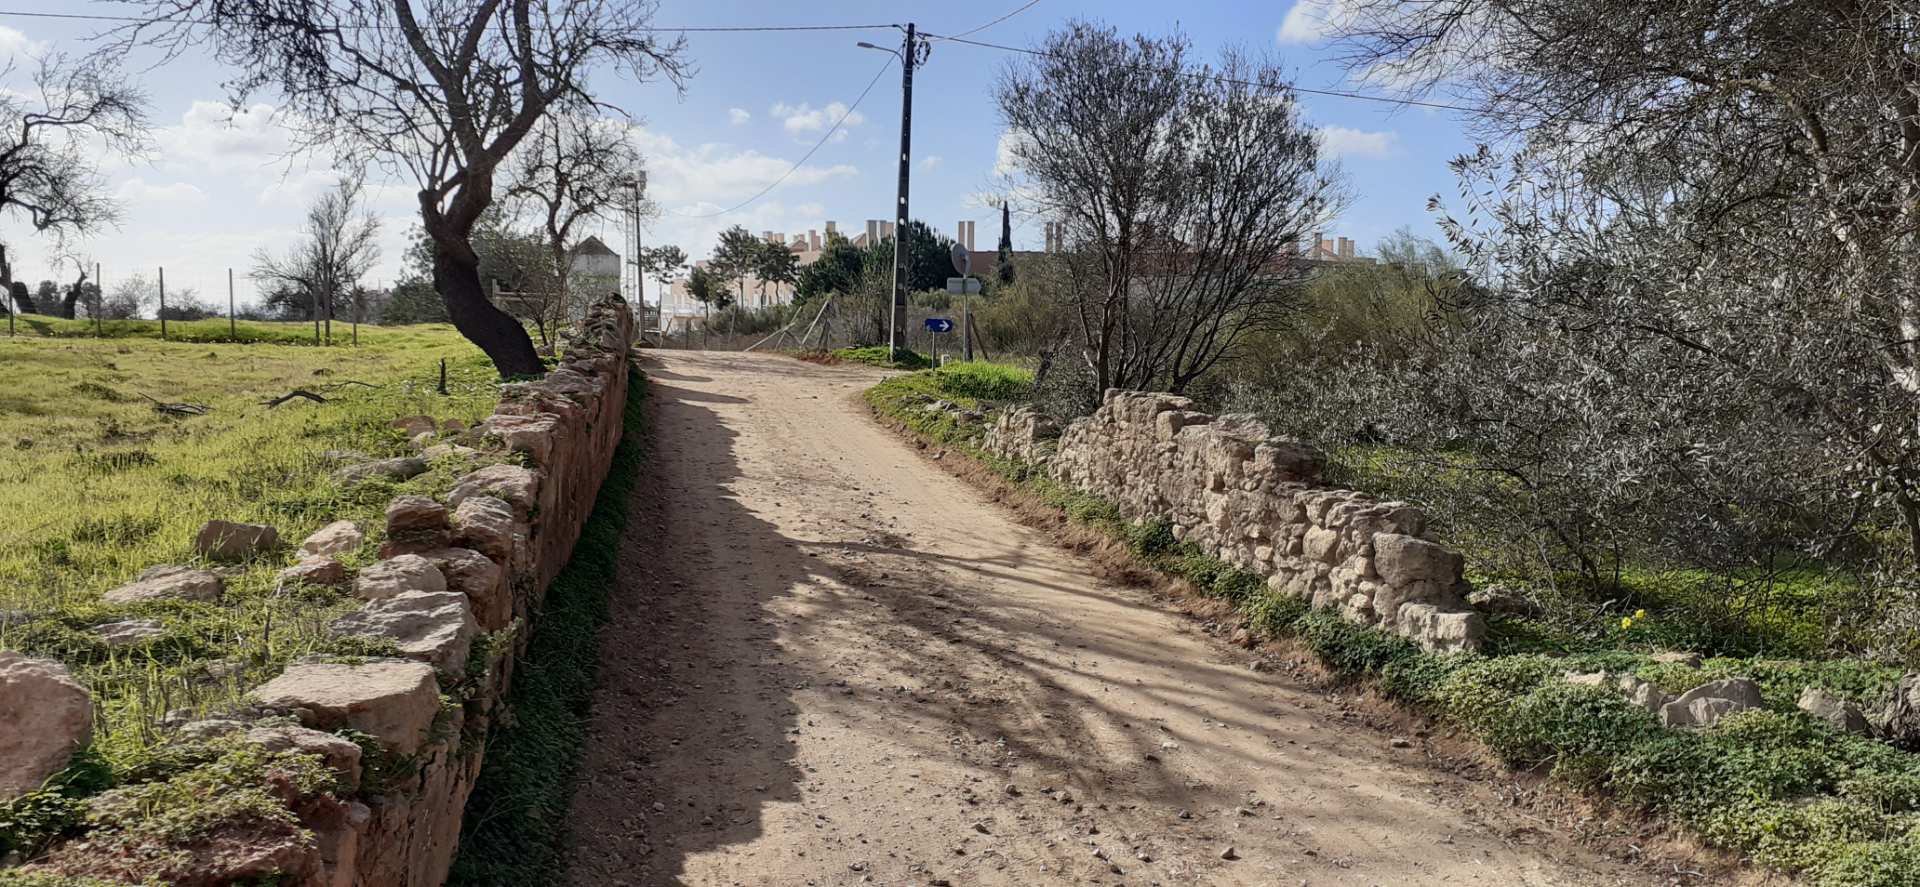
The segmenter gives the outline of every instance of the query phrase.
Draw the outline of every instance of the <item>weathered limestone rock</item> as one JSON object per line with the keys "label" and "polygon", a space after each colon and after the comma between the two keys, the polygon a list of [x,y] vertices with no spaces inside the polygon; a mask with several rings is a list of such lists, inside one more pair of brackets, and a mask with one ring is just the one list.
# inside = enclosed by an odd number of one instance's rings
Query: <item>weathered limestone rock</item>
{"label": "weathered limestone rock", "polygon": [[354,522],[347,520],[340,520],[328,524],[315,532],[304,540],[299,550],[305,555],[335,555],[349,553],[357,549],[365,541],[365,535]]}
{"label": "weathered limestone rock", "polygon": [[1763,705],[1758,685],[1745,678],[1730,678],[1706,683],[1695,687],[1660,708],[1660,715],[1663,725],[1670,727],[1712,727],[1728,714],[1759,708]]}
{"label": "weathered limestone rock", "polygon": [[120,605],[158,600],[217,601],[224,595],[224,582],[219,576],[209,571],[178,565],[158,565],[143,571],[133,582],[106,592],[101,599],[106,603]]}
{"label": "weathered limestone rock", "polygon": [[1485,639],[1487,628],[1484,617],[1477,612],[1442,609],[1435,605],[1424,603],[1411,603],[1400,606],[1397,626],[1402,633],[1430,652],[1460,652],[1478,649]]}
{"label": "weathered limestone rock", "polygon": [[461,502],[451,515],[455,541],[462,546],[475,550],[501,565],[512,564],[516,546],[516,536],[522,534],[516,524],[511,506],[501,499],[483,495],[468,498]]}
{"label": "weathered limestone rock", "polygon": [[1661,709],[1671,701],[1671,697],[1662,691],[1655,685],[1632,675],[1622,675],[1617,678],[1615,685],[1629,702],[1658,716]]}
{"label": "weathered limestone rock", "polygon": [[1655,663],[1680,665],[1689,668],[1699,668],[1702,663],[1702,658],[1699,653],[1680,651],[1658,652],[1651,657]]}
{"label": "weathered limestone rock", "polygon": [[506,626],[513,618],[511,590],[505,571],[497,564],[477,551],[461,548],[447,548],[431,551],[421,552],[419,556],[429,561],[444,575],[448,590],[461,593],[470,599],[474,616],[486,630],[496,630]]}
{"label": "weathered limestone rock", "polygon": [[500,439],[510,451],[526,453],[535,465],[547,465],[552,462],[554,438],[560,425],[560,417],[552,414],[541,414],[530,416],[495,414],[483,420],[477,427],[483,434]]}
{"label": "weathered limestone rock", "polygon": [[255,727],[247,731],[246,740],[274,751],[294,751],[317,756],[338,775],[344,791],[350,792],[357,788],[361,780],[363,751],[359,745],[332,733],[294,726]]}
{"label": "weathered limestone rock", "polygon": [[183,723],[177,729],[179,734],[184,738],[196,740],[209,740],[249,729],[251,725],[247,722],[228,718],[207,718]]}
{"label": "weathered limestone rock", "polygon": [[1896,686],[1891,702],[1878,720],[1877,726],[1880,736],[1890,743],[1910,751],[1920,751],[1920,671],[1904,675]]}
{"label": "weathered limestone rock", "polygon": [[385,748],[399,754],[410,754],[420,749],[439,709],[439,696],[433,668],[425,663],[402,660],[378,660],[356,665],[325,663],[299,663],[289,666],[283,674],[253,691],[252,697],[265,707],[295,712],[307,726],[328,731],[351,727],[377,738]]}
{"label": "weathered limestone rock", "polygon": [[439,502],[425,496],[410,495],[394,498],[385,511],[387,541],[382,548],[383,556],[426,549],[442,548],[451,542],[451,531],[448,521],[448,509]]}
{"label": "weathered limestone rock", "polygon": [[1823,688],[1806,687],[1795,702],[1798,708],[1829,723],[1837,730],[1858,735],[1868,735],[1872,730],[1864,714],[1858,706]]}
{"label": "weathered limestone rock", "polygon": [[323,587],[340,587],[347,584],[347,573],[345,567],[334,558],[325,556],[306,556],[294,565],[280,571],[277,577],[281,584],[302,584]]}
{"label": "weathered limestone rock", "polygon": [[398,457],[350,465],[336,471],[332,476],[336,482],[346,486],[376,479],[397,482],[409,479],[425,472],[428,467],[424,459],[417,457]]}
{"label": "weathered limestone rock", "polygon": [[378,600],[393,597],[406,592],[438,592],[447,590],[445,575],[430,561],[415,554],[404,554],[377,562],[361,570],[354,581],[354,592],[357,597],[368,600]]}
{"label": "weathered limestone rock", "polygon": [[1467,603],[1481,612],[1497,615],[1532,616],[1540,613],[1540,606],[1524,589],[1497,584],[1475,589],[1467,595]]}
{"label": "weathered limestone rock", "polygon": [[30,658],[12,651],[0,651],[0,803],[39,788],[46,779],[66,767],[72,755],[87,743],[92,725],[92,704],[87,690],[57,661]]}
{"label": "weathered limestone rock", "polygon": [[397,418],[389,423],[392,428],[402,431],[409,437],[424,433],[431,433],[437,429],[437,423],[432,417],[423,415],[416,415]]}
{"label": "weathered limestone rock", "polygon": [[129,619],[94,626],[94,633],[98,635],[111,647],[121,647],[134,646],[149,642],[165,634],[165,630],[161,623],[156,620],[146,619]]}
{"label": "weathered limestone rock", "polygon": [[406,592],[390,598],[372,601],[358,611],[341,617],[332,624],[332,631],[343,635],[393,640],[400,651],[410,657],[427,662],[444,673],[459,675],[463,671],[472,640],[479,630],[467,597],[457,592]]}
{"label": "weathered limestone rock", "polygon": [[1425,581],[1447,584],[1457,581],[1463,567],[1463,559],[1459,552],[1430,541],[1396,533],[1380,533],[1373,537],[1375,567],[1386,582],[1395,585],[1405,585]]}
{"label": "weathered limestone rock", "polygon": [[477,456],[479,451],[463,445],[448,443],[437,443],[427,447],[421,451],[422,458],[432,461],[449,458],[471,459]]}
{"label": "weathered limestone rock", "polygon": [[506,502],[513,508],[515,519],[521,522],[529,521],[538,504],[539,479],[534,471],[517,465],[498,464],[481,468],[463,477],[448,496],[448,502],[456,508],[467,499],[477,496],[490,496]]}
{"label": "weathered limestone rock", "polygon": [[277,529],[268,525],[240,523],[221,520],[212,520],[205,523],[196,536],[194,545],[197,552],[212,560],[235,562],[274,550],[279,544]]}

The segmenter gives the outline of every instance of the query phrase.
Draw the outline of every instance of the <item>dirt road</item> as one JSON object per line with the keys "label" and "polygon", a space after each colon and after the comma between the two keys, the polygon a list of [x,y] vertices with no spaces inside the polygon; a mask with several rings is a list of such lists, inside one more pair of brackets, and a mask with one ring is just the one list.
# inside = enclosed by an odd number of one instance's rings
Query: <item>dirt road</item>
{"label": "dirt road", "polygon": [[750,355],[654,352],[652,376],[656,447],[627,536],[581,787],[574,802],[572,882],[583,885],[1050,885],[1600,885],[1653,883],[1634,871],[1562,841],[1493,802],[1485,788],[1428,766],[1418,749],[1395,748],[1386,734],[1341,721],[1333,703],[1283,674],[1251,670],[1251,654],[1212,639],[1144,594],[1091,579],[1089,566],[1015,520],[869,418],[856,394],[878,377],[871,371]]}

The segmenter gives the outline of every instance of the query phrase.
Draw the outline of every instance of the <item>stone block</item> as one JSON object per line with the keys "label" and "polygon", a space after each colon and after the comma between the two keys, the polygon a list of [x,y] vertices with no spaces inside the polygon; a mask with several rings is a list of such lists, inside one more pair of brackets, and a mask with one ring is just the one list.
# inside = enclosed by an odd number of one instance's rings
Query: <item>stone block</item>
{"label": "stone block", "polygon": [[93,631],[112,648],[136,646],[148,643],[162,636],[166,633],[163,625],[156,620],[146,619],[129,619],[94,626]]}
{"label": "stone block", "polygon": [[1403,534],[1379,533],[1373,537],[1375,567],[1383,579],[1394,585],[1402,585],[1425,580],[1451,585],[1460,578],[1463,567],[1463,559],[1460,553],[1443,545]]}
{"label": "stone block", "polygon": [[490,496],[480,495],[463,500],[451,515],[451,523],[454,529],[454,541],[463,547],[475,550],[501,565],[511,564],[517,544],[516,537],[524,534],[515,521],[512,507],[503,500]]}
{"label": "stone block", "polygon": [[371,480],[382,480],[390,482],[401,482],[426,472],[428,468],[426,461],[418,456],[409,456],[366,462],[347,466],[334,472],[333,479],[338,483],[349,486]]}
{"label": "stone block", "polygon": [[490,496],[506,502],[513,508],[516,521],[524,523],[529,522],[538,503],[539,477],[534,471],[524,467],[508,464],[498,464],[481,468],[463,477],[448,496],[448,502],[456,508],[467,499],[477,496]]}
{"label": "stone block", "polygon": [[209,571],[181,565],[158,565],[143,571],[133,582],[108,591],[101,599],[108,604],[122,605],[160,600],[177,600],[211,602],[220,600],[224,593],[224,581],[217,575]]}
{"label": "stone block", "polygon": [[246,732],[245,739],[273,751],[293,751],[318,757],[337,775],[345,794],[356,790],[361,780],[363,751],[360,746],[336,734],[295,726],[254,727]]}
{"label": "stone block", "polygon": [[300,546],[301,553],[305,555],[337,555],[353,552],[365,541],[365,535],[353,521],[339,520],[328,524],[307,537]]}
{"label": "stone block", "polygon": [[13,651],[0,651],[0,804],[40,788],[44,781],[67,766],[72,755],[87,744],[91,732],[93,711],[89,693],[64,666],[51,660],[31,658]]}
{"label": "stone block", "polygon": [[1806,687],[1795,702],[1798,708],[1832,725],[1836,730],[1857,735],[1867,735],[1871,733],[1871,728],[1862,710],[1855,704],[1823,688]]}
{"label": "stone block", "polygon": [[332,630],[340,635],[392,640],[404,655],[427,662],[444,673],[457,676],[463,673],[471,642],[479,630],[466,595],[451,591],[435,592],[405,592],[393,597],[371,601],[360,610],[341,617],[333,623]]}
{"label": "stone block", "polygon": [[504,568],[475,550],[460,548],[446,548],[423,552],[418,555],[433,564],[445,577],[447,590],[462,593],[470,599],[474,615],[486,630],[496,630],[510,623],[514,614],[510,584]]}
{"label": "stone block", "polygon": [[204,557],[217,561],[238,562],[273,550],[279,545],[278,533],[274,527],[262,524],[239,523],[222,520],[212,520],[205,523],[197,533],[194,543],[195,550]]}
{"label": "stone block", "polygon": [[1737,712],[1761,708],[1762,700],[1758,685],[1745,678],[1730,678],[1705,683],[1695,687],[1660,708],[1660,715],[1663,725],[1670,727],[1712,727],[1726,716]]}
{"label": "stone block", "polygon": [[350,727],[377,738],[385,748],[401,755],[419,751],[439,710],[439,691],[431,665],[405,660],[377,660],[359,664],[297,663],[288,667],[282,674],[253,691],[251,696],[265,708],[295,712],[307,726],[329,731]]}
{"label": "stone block", "polygon": [[444,547],[451,538],[448,508],[428,496],[406,495],[392,499],[385,510],[386,534],[389,541],[396,542],[429,544],[430,547]]}
{"label": "stone block", "polygon": [[347,584],[347,572],[344,566],[336,559],[326,556],[306,556],[294,565],[280,571],[276,579],[283,584],[301,584],[319,587],[341,587]]}
{"label": "stone block", "polygon": [[355,596],[368,600],[377,600],[389,598],[408,592],[435,592],[447,590],[446,578],[433,562],[414,554],[404,554],[385,560],[379,561],[361,570],[354,583]]}

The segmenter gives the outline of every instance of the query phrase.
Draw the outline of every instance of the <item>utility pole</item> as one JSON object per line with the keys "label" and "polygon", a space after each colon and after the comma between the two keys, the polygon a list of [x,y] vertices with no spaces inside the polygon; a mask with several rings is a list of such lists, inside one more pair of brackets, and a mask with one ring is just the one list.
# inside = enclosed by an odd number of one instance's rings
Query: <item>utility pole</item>
{"label": "utility pole", "polygon": [[230,266],[227,271],[229,290],[229,320],[230,340],[237,341],[237,336],[235,320],[235,304],[233,271]]}
{"label": "utility pole", "polygon": [[914,68],[925,59],[923,53],[931,46],[917,36],[915,23],[907,23],[902,52],[898,53],[902,66],[902,106],[897,205],[894,213],[895,227],[894,231],[895,247],[893,289],[893,307],[890,313],[889,345],[891,358],[897,362],[900,352],[905,346],[908,275],[906,266],[911,255],[905,244],[910,215],[909,200],[911,160],[912,92]]}

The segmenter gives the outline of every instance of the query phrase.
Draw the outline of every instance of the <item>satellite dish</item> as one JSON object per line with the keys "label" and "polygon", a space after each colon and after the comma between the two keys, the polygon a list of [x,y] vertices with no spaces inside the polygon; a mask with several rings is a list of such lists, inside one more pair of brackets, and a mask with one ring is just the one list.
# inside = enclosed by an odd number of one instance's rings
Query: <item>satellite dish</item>
{"label": "satellite dish", "polygon": [[959,276],[964,277],[969,275],[970,271],[971,251],[963,244],[956,242],[951,251],[952,264]]}

